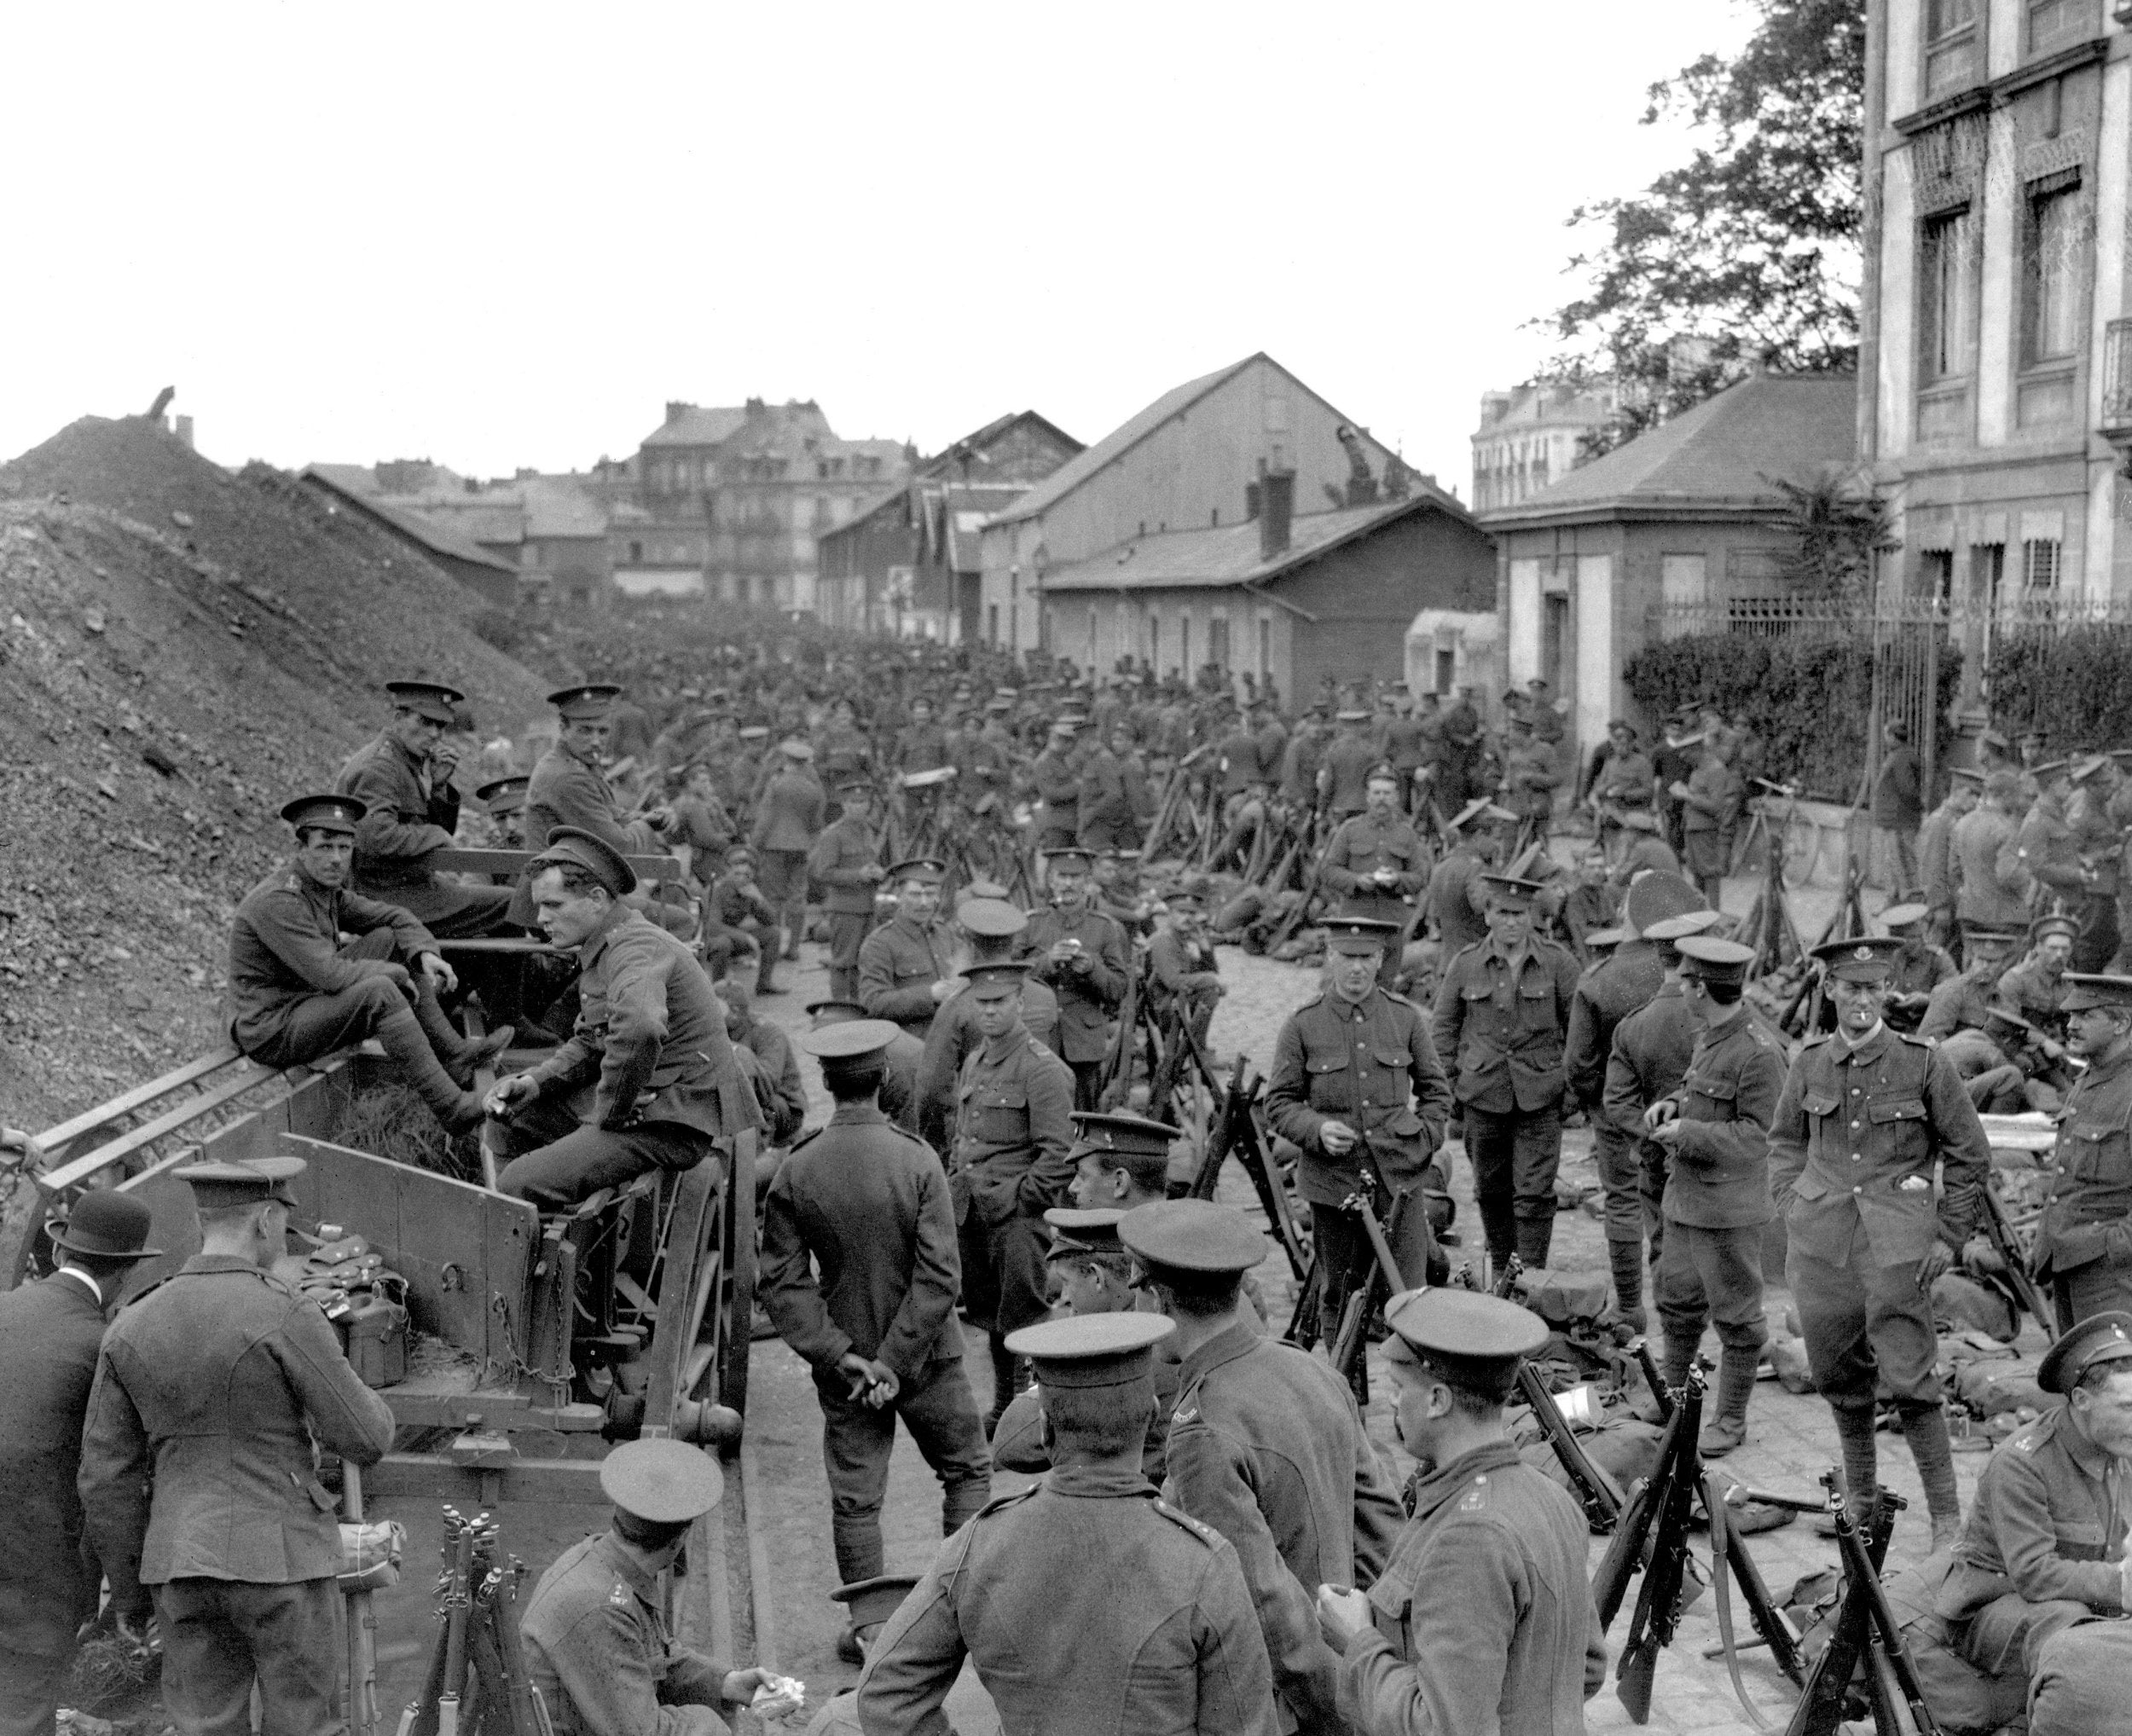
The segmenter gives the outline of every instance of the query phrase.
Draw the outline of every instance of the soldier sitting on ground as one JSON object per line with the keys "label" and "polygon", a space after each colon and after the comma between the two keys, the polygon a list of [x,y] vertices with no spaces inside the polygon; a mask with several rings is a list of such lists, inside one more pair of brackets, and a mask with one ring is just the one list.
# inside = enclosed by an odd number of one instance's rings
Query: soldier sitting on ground
{"label": "soldier sitting on ground", "polygon": [[288,863],[255,885],[238,906],[229,936],[230,1039],[246,1055],[264,1066],[283,1068],[308,1063],[374,1037],[448,1132],[470,1131],[481,1120],[480,1101],[468,1090],[478,1066],[507,1045],[513,1033],[507,1025],[479,1043],[470,1043],[452,1027],[437,998],[457,984],[429,931],[403,908],[356,895],[345,888],[364,804],[351,796],[319,795],[298,798],[281,811],[295,830],[297,849]]}

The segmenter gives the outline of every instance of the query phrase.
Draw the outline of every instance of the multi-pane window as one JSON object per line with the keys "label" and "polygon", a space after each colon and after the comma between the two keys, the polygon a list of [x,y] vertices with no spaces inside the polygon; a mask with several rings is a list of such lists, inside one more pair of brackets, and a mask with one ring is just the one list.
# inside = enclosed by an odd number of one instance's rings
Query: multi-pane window
{"label": "multi-pane window", "polygon": [[2057,539],[2026,540],[2023,544],[2023,582],[2025,588],[2032,591],[2054,589],[2057,587],[2062,560],[2062,543]]}
{"label": "multi-pane window", "polygon": [[1927,219],[1922,226],[1918,262],[1921,372],[1926,383],[1966,375],[1971,368],[1973,338],[1973,294],[1976,227],[1973,216],[1967,208]]}
{"label": "multi-pane window", "polygon": [[2085,223],[2077,170],[2031,184],[2025,205],[2023,240],[2023,363],[2031,364],[2072,356],[2076,350]]}
{"label": "multi-pane window", "polygon": [[1976,0],[1928,0],[1926,9],[1926,41],[1937,41],[1953,32],[1973,22],[1976,10]]}

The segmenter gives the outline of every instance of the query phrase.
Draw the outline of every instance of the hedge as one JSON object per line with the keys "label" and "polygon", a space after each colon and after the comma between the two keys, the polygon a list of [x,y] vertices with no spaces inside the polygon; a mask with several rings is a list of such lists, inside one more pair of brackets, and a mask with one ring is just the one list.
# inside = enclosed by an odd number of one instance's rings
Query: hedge
{"label": "hedge", "polygon": [[[1847,803],[1857,797],[1864,778],[1873,686],[1871,644],[1862,636],[1784,635],[1766,637],[1720,634],[1683,637],[1651,645],[1628,660],[1622,674],[1631,693],[1649,715],[1661,717],[1682,706],[1714,703],[1728,717],[1745,713],[1762,740],[1764,776],[1798,780],[1810,795]],[[1962,657],[1958,647],[1943,642],[1939,653],[1939,748],[1943,755],[1953,736],[1946,716],[1959,683]]]}
{"label": "hedge", "polygon": [[2094,622],[2061,628],[2020,626],[2005,630],[1994,640],[1989,663],[1990,700],[1995,720],[2010,733],[2032,729],[2041,732],[2051,749],[2061,751],[2081,746],[2110,747],[2132,740],[2132,624]]}

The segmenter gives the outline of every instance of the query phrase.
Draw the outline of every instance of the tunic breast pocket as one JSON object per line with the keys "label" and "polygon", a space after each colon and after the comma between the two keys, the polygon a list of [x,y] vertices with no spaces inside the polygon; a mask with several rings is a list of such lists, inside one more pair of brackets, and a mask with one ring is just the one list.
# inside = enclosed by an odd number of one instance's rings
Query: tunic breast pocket
{"label": "tunic breast pocket", "polygon": [[1540,1031],[1553,1033],[1558,1027],[1554,986],[1549,981],[1528,978],[1519,984],[1516,998],[1517,1015],[1520,1029],[1527,1032]]}
{"label": "tunic breast pocket", "polygon": [[1348,1062],[1346,1055],[1306,1056],[1305,1065],[1309,1081],[1309,1105],[1313,1110],[1347,1109],[1353,1091],[1348,1080]]}
{"label": "tunic breast pocket", "polygon": [[973,1094],[970,1108],[972,1133],[986,1144],[1014,1144],[1027,1135],[1028,1123],[1027,1090],[1018,1086],[980,1086]]}
{"label": "tunic breast pocket", "polygon": [[1922,1162],[1929,1154],[1927,1137],[1927,1108],[1921,1097],[1902,1097],[1868,1102],[1867,1118],[1898,1160]]}
{"label": "tunic breast pocket", "polygon": [[2071,1122],[2061,1126],[2059,1154],[2067,1175],[2074,1180],[2115,1187],[2132,1186],[2132,1133],[2124,1124]]}
{"label": "tunic breast pocket", "polygon": [[1683,1083],[1683,1115],[1686,1120],[1706,1122],[1724,1122],[1736,1119],[1737,1081],[1723,1079],[1699,1079],[1692,1076]]}

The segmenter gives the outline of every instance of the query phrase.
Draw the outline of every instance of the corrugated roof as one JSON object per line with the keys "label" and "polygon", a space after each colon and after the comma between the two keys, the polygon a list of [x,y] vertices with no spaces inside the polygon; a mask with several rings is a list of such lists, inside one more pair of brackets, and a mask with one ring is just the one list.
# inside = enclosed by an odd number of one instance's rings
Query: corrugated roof
{"label": "corrugated roof", "polygon": [[391,505],[376,494],[374,479],[362,466],[309,464],[301,473],[440,555],[516,575],[517,569],[510,563],[443,525]]}
{"label": "corrugated roof", "polygon": [[745,426],[748,419],[746,407],[687,407],[673,420],[663,425],[640,443],[644,447],[720,445]]}
{"label": "corrugated roof", "polygon": [[1031,488],[1019,501],[997,515],[995,522],[1010,523],[1035,516],[1130,449],[1173,417],[1185,409],[1260,357],[1260,352],[1172,389]]}
{"label": "corrugated roof", "polygon": [[1348,541],[1419,511],[1439,511],[1472,522],[1463,508],[1435,494],[1423,490],[1404,501],[1298,516],[1291,523],[1290,546],[1270,561],[1261,554],[1260,521],[1135,537],[1085,560],[1048,570],[1042,579],[1045,591],[1104,591],[1225,587],[1267,582]]}
{"label": "corrugated roof", "polygon": [[1753,375],[1555,482],[1526,501],[1483,514],[1481,524],[1491,529],[1601,510],[1774,504],[1779,498],[1775,481],[1804,483],[1830,469],[1848,470],[1856,459],[1856,379],[1850,374],[1763,374]]}

